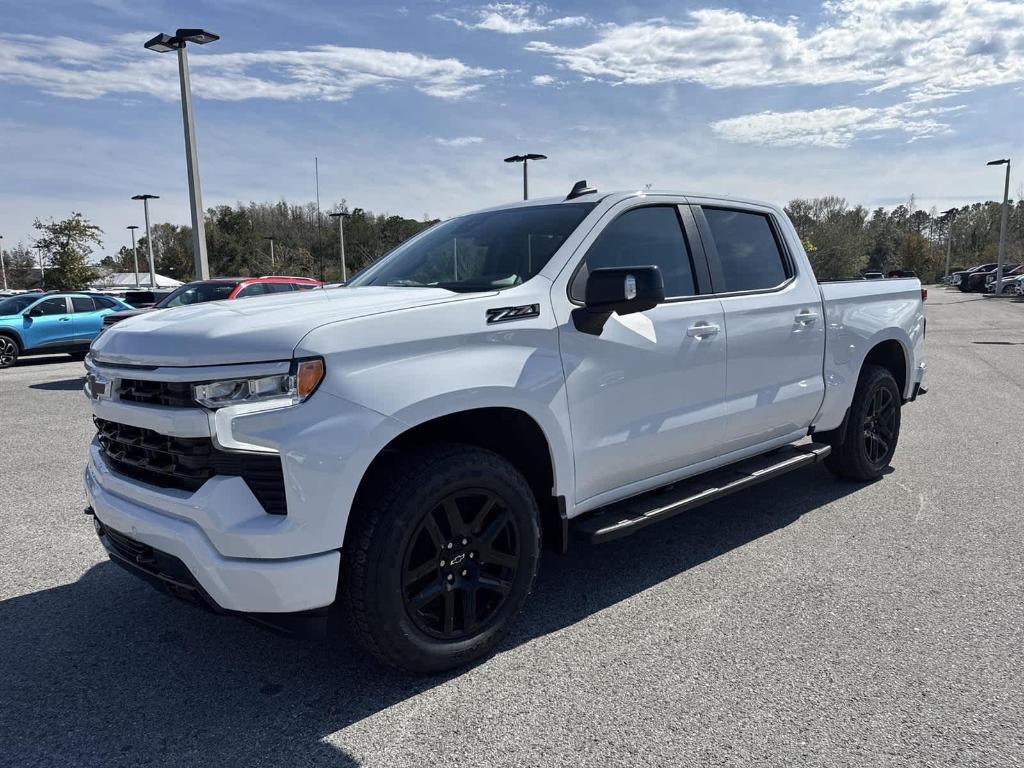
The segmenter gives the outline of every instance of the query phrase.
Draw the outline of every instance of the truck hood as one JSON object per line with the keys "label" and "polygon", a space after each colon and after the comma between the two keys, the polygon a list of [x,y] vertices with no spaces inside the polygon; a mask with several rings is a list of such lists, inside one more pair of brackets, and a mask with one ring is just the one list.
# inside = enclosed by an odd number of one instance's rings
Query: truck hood
{"label": "truck hood", "polygon": [[369,286],[321,289],[228,301],[219,301],[142,313],[112,326],[93,341],[91,352],[94,360],[113,364],[156,366],[202,366],[247,363],[289,359],[299,341],[311,331],[324,325],[365,316],[434,304],[464,300],[481,294],[457,294],[443,289]]}

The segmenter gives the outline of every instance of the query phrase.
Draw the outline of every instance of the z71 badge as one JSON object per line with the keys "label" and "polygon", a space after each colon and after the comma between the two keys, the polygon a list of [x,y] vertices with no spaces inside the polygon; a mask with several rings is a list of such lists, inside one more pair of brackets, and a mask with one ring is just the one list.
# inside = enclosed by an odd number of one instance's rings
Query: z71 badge
{"label": "z71 badge", "polygon": [[518,306],[497,308],[487,310],[487,323],[491,324],[538,317],[540,313],[540,308],[539,304],[531,304]]}

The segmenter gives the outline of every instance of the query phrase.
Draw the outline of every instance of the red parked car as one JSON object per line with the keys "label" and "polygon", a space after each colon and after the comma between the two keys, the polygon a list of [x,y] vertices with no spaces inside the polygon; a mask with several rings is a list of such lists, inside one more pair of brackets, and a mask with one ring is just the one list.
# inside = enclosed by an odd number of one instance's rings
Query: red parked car
{"label": "red parked car", "polygon": [[265,276],[259,277],[217,278],[187,283],[182,285],[153,306],[149,308],[112,313],[104,316],[102,327],[106,328],[122,320],[144,313],[160,309],[201,303],[218,300],[232,300],[270,294],[313,289],[321,286],[321,282],[312,278],[285,276]]}

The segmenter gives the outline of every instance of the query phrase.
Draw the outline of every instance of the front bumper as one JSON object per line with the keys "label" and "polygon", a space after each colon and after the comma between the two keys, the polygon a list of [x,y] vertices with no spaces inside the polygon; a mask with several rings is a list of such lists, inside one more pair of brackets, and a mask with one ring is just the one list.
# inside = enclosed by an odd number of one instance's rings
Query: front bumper
{"label": "front bumper", "polygon": [[[334,602],[339,572],[340,552],[336,550],[307,556],[278,559],[227,557],[218,552],[204,531],[194,520],[170,510],[159,510],[145,504],[146,495],[159,496],[166,508],[169,494],[148,489],[145,485],[117,477],[104,465],[95,443],[90,450],[90,460],[85,472],[85,487],[88,499],[99,524],[179,561],[201,591],[218,610],[247,613],[290,613],[325,607]],[[188,510],[195,495],[182,493],[177,501],[182,512]],[[210,499],[230,502],[228,496],[212,492]],[[221,485],[233,484],[238,478],[223,478]],[[231,514],[229,504],[224,514]]]}

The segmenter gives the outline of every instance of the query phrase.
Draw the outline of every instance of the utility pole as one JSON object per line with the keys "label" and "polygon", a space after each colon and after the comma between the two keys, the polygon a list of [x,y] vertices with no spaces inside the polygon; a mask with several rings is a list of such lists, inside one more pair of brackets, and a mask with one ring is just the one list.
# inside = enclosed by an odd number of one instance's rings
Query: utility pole
{"label": "utility pole", "polygon": [[1006,237],[1008,222],[1008,200],[1011,164],[1011,159],[1002,159],[986,163],[990,166],[1006,165],[1003,205],[1002,203],[1001,225],[998,252],[995,291],[996,296],[1002,296],[1003,278],[1003,273],[1005,262]]}
{"label": "utility pole", "polygon": [[342,283],[347,282],[347,267],[345,257],[343,220],[351,214],[342,211],[329,214],[329,216],[338,220],[339,230],[339,238],[340,260],[342,272]]}
{"label": "utility pole", "polygon": [[951,253],[952,237],[953,221],[958,209],[952,208],[941,214],[945,217],[949,217],[947,228],[947,245],[945,261],[944,277],[944,281],[948,281],[949,275]]}
{"label": "utility pole", "polygon": [[153,251],[148,204],[148,199],[159,199],[159,196],[147,194],[140,194],[132,197],[133,200],[139,200],[143,201],[144,206],[145,226],[147,242],[147,248],[149,260],[150,284],[153,289],[157,287],[155,279],[155,269]]}
{"label": "utility pole", "polygon": [[131,232],[132,248],[134,268],[134,272],[135,288],[140,288],[138,261],[135,237],[135,231],[139,227],[135,225],[130,225],[126,227]]}
{"label": "utility pole", "polygon": [[503,160],[507,163],[514,163],[521,162],[523,165],[523,199],[528,201],[528,162],[531,160],[543,160],[548,158],[542,154],[529,153],[527,154],[510,156]]}
{"label": "utility pole", "polygon": [[269,241],[270,257],[272,271],[274,270],[275,266],[274,239],[276,239],[272,236],[266,236],[262,239]]}
{"label": "utility pole", "polygon": [[319,264],[319,281],[324,282],[324,264],[322,238],[319,185],[318,164],[318,157],[314,156],[315,168],[316,211],[317,222],[316,220],[317,237]]}
{"label": "utility pole", "polygon": [[3,290],[7,290],[7,283],[5,261],[2,245],[3,236],[0,234],[0,277],[2,277]]}
{"label": "utility pole", "polygon": [[190,42],[202,45],[220,39],[217,34],[200,29],[178,29],[174,36],[159,34],[144,44],[145,48],[161,53],[173,51],[177,52],[185,142],[187,173],[190,196],[195,277],[200,280],[209,279],[209,267],[206,247],[204,211],[202,205],[189,70],[186,45]]}

